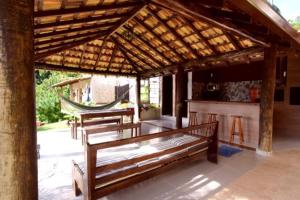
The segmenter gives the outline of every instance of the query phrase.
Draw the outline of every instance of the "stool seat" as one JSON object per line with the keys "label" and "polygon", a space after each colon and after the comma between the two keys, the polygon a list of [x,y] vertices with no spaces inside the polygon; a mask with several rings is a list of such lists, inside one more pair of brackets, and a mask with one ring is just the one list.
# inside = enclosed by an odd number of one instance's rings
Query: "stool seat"
{"label": "stool seat", "polygon": [[[234,136],[237,135],[239,136],[239,142],[241,145],[244,141],[244,137],[242,125],[241,120],[244,117],[240,115],[231,115],[232,119],[233,118],[230,134],[230,143],[233,143],[234,141]],[[238,132],[235,132],[236,126],[236,124],[238,128]]]}

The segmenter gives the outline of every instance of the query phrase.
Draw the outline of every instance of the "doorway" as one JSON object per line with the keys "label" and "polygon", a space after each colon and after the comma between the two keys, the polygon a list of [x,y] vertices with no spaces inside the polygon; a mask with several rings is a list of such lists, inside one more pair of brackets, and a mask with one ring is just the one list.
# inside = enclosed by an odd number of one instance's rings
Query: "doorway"
{"label": "doorway", "polygon": [[162,82],[162,115],[166,115],[171,116],[173,115],[173,108],[172,110],[173,102],[173,79],[172,75],[168,75],[170,76],[164,76]]}

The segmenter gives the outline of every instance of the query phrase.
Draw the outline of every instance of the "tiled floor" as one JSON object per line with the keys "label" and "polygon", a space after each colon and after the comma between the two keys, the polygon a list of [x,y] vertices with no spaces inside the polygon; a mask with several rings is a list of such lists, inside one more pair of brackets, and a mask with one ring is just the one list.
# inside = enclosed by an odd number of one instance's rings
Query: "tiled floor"
{"label": "tiled floor", "polygon": [[[255,168],[264,158],[259,157],[253,151],[243,150],[242,152],[229,158],[219,156],[219,164],[215,165],[205,160],[180,166],[168,172],[105,197],[103,200],[149,200],[202,199],[206,199],[212,196],[231,183],[243,175],[248,171]],[[71,160],[81,158],[83,149],[80,140],[71,140],[69,130],[59,130],[61,131],[45,132],[38,133],[38,142],[41,146],[41,158],[39,161],[39,195],[40,199],[57,199],[61,200],[68,199],[82,199],[82,196],[75,198],[72,191],[71,184]],[[149,132],[151,133],[166,130],[167,127],[174,128],[174,122],[169,120],[160,120],[142,124],[142,132]],[[285,140],[281,138],[280,142],[274,142],[274,146],[279,150],[288,148],[289,144],[289,140]],[[297,147],[297,141],[292,144]]]}

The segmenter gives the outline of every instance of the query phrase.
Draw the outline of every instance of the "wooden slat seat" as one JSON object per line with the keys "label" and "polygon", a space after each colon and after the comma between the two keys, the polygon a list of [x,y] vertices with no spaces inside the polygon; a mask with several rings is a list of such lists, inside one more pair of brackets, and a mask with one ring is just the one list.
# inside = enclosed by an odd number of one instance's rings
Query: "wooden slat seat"
{"label": "wooden slat seat", "polygon": [[[78,164],[74,161],[73,174],[73,182],[75,194],[78,195],[83,191],[88,191],[85,194],[85,199],[96,199],[104,196],[110,193],[146,179],[162,172],[174,166],[187,161],[199,160],[204,154],[211,162],[217,162],[217,122],[215,123],[202,125],[164,132],[140,136],[132,138],[97,144],[93,144],[85,143],[85,157],[84,168],[82,163]],[[199,128],[206,129],[209,125],[215,127],[213,132],[208,138],[200,135],[190,134],[191,130]],[[109,154],[109,157],[105,154]],[[82,181],[87,180],[87,182]]]}

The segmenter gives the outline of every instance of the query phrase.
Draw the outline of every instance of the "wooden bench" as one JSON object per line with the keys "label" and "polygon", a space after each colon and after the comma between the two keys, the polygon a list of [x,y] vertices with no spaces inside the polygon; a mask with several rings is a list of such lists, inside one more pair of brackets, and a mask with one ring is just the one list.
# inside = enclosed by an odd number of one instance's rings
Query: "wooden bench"
{"label": "wooden bench", "polygon": [[[131,129],[131,137],[135,137],[133,133],[135,132],[135,136],[136,136],[140,135],[141,131],[141,123],[125,123],[123,124],[116,124],[97,126],[87,127],[83,129],[82,144],[84,144],[88,142],[88,139],[90,135],[92,135],[110,132],[114,131],[123,132],[123,130]],[[134,132],[132,131],[135,130]]]}
{"label": "wooden bench", "polygon": [[[198,160],[204,156],[213,163],[217,163],[218,143],[218,122],[214,122],[209,124],[204,124],[186,128],[157,133],[140,136],[128,139],[124,139],[115,141],[96,144],[85,143],[85,161],[82,163],[77,163],[73,161],[73,188],[76,196],[83,194],[85,200],[92,200],[100,198],[111,193],[147,179],[159,174],[183,163]],[[137,155],[133,153],[128,153],[129,157],[126,159],[120,159],[120,148],[127,148],[139,151],[145,147],[147,151]],[[111,152],[116,147],[116,156],[105,156],[105,151]],[[204,133],[209,127],[212,132],[207,137],[197,133]],[[152,149],[158,148],[157,151],[148,153],[150,145]],[[180,140],[183,138],[193,138],[188,140]],[[174,146],[168,147],[168,143]],[[132,147],[131,145],[138,145],[138,149],[136,146]],[[161,149],[163,147],[166,149]]]}
{"label": "wooden bench", "polygon": [[[97,119],[86,121],[85,120],[81,126],[83,128],[88,126],[92,126],[104,124],[111,124],[113,123],[120,124],[122,123],[122,119],[120,118],[108,118],[104,119]],[[71,138],[74,139],[78,139],[78,136],[77,127],[81,124],[76,121],[78,120],[73,120],[75,121],[70,122],[71,132]]]}

